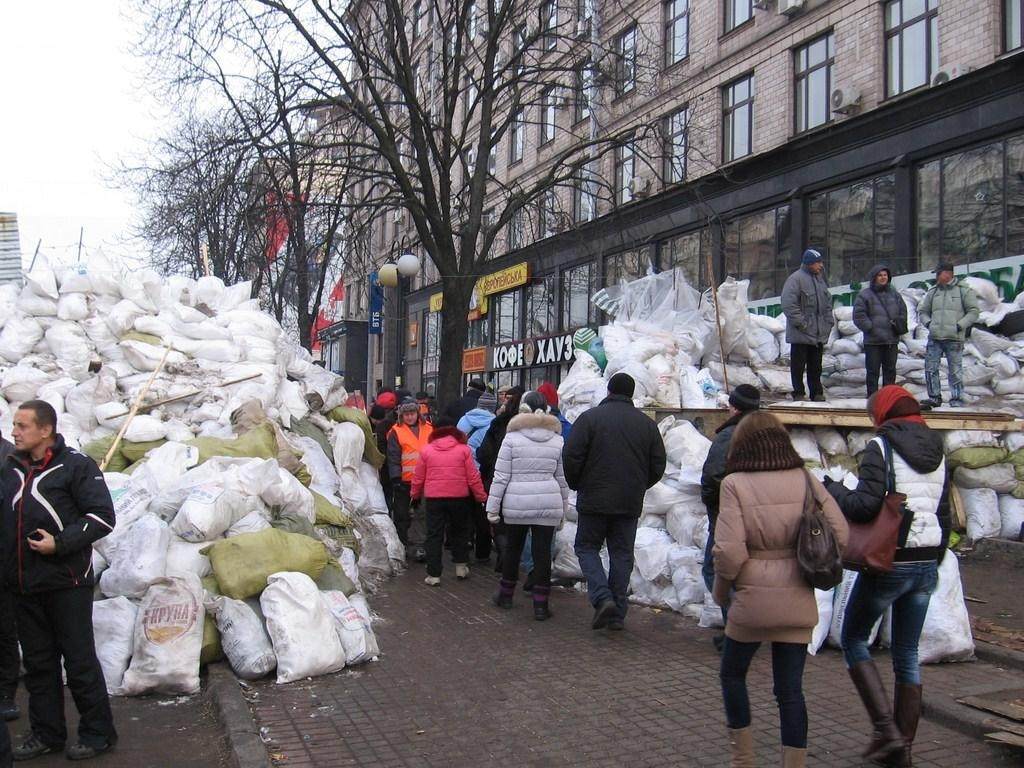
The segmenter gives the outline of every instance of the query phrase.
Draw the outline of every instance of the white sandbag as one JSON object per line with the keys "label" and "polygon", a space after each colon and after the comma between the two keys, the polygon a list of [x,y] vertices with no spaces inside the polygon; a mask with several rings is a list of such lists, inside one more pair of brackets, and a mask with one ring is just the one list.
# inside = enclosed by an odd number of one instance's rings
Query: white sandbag
{"label": "white sandbag", "polygon": [[[155,371],[164,355],[164,348],[136,340],[132,339],[120,342],[119,346],[124,353],[127,361],[137,370],[145,372]],[[166,360],[168,366],[180,366],[188,360],[183,354],[172,350],[168,352]]]}
{"label": "white sandbag", "polygon": [[695,471],[699,473],[706,459],[712,443],[696,429],[691,422],[683,419],[676,420],[672,417],[668,417],[658,427],[667,427],[667,431],[663,431],[667,460],[673,465]]}
{"label": "white sandbag", "polygon": [[0,286],[0,330],[6,324],[7,320],[15,317],[18,294],[17,286],[13,283],[7,283]]}
{"label": "white sandbag", "polygon": [[790,440],[795,450],[805,462],[821,464],[821,456],[815,434],[811,429],[794,429],[789,432]]}
{"label": "white sandbag", "polygon": [[120,689],[133,652],[135,623],[137,619],[138,607],[126,597],[118,597],[110,599],[93,602],[92,616],[93,632],[97,657],[102,669],[108,694],[116,695]]}
{"label": "white sandbag", "polygon": [[847,445],[846,441],[840,433],[836,429],[828,427],[815,427],[813,431],[818,445],[821,451],[831,456],[845,455],[847,452]]}
{"label": "white sandbag", "polygon": [[166,576],[181,576],[193,574],[201,578],[212,574],[212,568],[209,558],[200,551],[210,545],[206,542],[194,543],[175,537],[170,540],[167,551],[166,566]]}
{"label": "white sandbag", "polygon": [[985,364],[994,369],[999,379],[1006,378],[1018,375],[1020,371],[1020,365],[1017,359],[1003,352],[997,352],[989,357]]}
{"label": "white sandbag", "polygon": [[947,454],[965,447],[981,447],[996,446],[998,442],[996,435],[990,432],[975,430],[950,430],[942,433],[945,450]]}
{"label": "white sandbag", "polygon": [[1019,374],[1008,378],[997,379],[993,386],[993,390],[997,395],[1020,394],[1024,394],[1024,375]]}
{"label": "white sandbag", "polygon": [[334,620],[312,579],[303,573],[283,572],[268,576],[268,583],[259,600],[277,659],[277,680],[279,684],[335,672],[345,667],[345,652],[334,626]]}
{"label": "white sandbag", "polygon": [[835,596],[834,589],[825,591],[814,589],[818,613],[818,622],[812,633],[812,639],[808,646],[808,653],[813,656],[817,654],[828,638],[833,616],[833,604]]}
{"label": "white sandbag", "polygon": [[847,442],[850,456],[858,457],[866,448],[868,443],[875,437],[875,434],[866,430],[851,430],[847,436]]}
{"label": "white sandbag", "polygon": [[574,544],[577,531],[577,523],[566,522],[561,529],[556,531],[553,544],[554,556],[552,572],[556,577],[571,579],[584,577],[574,550]]}
{"label": "white sandbag", "polygon": [[686,500],[672,507],[665,516],[666,527],[673,540],[679,544],[685,546],[695,545],[696,532],[703,521],[707,519],[706,509],[698,495],[687,495]]}
{"label": "white sandbag", "polygon": [[962,466],[955,469],[953,477],[957,485],[963,489],[988,489],[997,493],[1010,493],[1017,487],[1017,482],[1014,465],[1009,463],[1000,463],[977,469],[971,469]]}
{"label": "white sandbag", "polygon": [[976,326],[971,330],[970,343],[975,346],[980,353],[982,359],[987,359],[999,352],[1004,352],[1012,346],[1013,342],[1003,336],[995,334]]}
{"label": "white sandbag", "polygon": [[40,318],[57,317],[57,299],[37,294],[30,285],[26,285],[20,294],[17,305],[17,310],[25,315]]}
{"label": "white sandbag", "polygon": [[205,604],[206,608],[214,618],[221,636],[222,648],[233,670],[240,679],[251,680],[262,678],[276,668],[277,660],[270,638],[261,618],[250,604],[244,601],[221,596],[215,596],[208,599]]}
{"label": "white sandbag", "polygon": [[862,353],[861,347],[857,343],[850,339],[846,338],[842,338],[834,342],[829,348],[830,353],[837,356],[845,354],[850,355],[858,355]]}
{"label": "white sandbag", "polygon": [[725,626],[721,609],[715,602],[710,592],[705,591],[704,599],[698,622],[698,626],[702,628],[721,628]]}
{"label": "white sandbag", "polygon": [[976,293],[980,308],[984,311],[991,311],[1000,303],[1000,299],[998,289],[992,281],[983,278],[972,276],[959,277],[959,282],[968,286]]}
{"label": "white sandbag", "polygon": [[340,475],[342,469],[346,468],[357,470],[362,460],[365,444],[365,436],[362,429],[353,423],[347,422],[336,425],[333,446],[335,467]]}
{"label": "white sandbag", "polygon": [[675,588],[671,583],[665,584],[660,580],[656,582],[645,580],[635,567],[631,574],[629,585],[628,600],[633,603],[656,608],[671,608],[676,600]]}
{"label": "white sandbag", "polygon": [[124,596],[131,598],[141,598],[150,587],[165,576],[167,552],[170,534],[166,523],[152,515],[146,514],[134,523],[120,541],[113,553],[109,568],[100,576],[100,590],[108,597]]}
{"label": "white sandbag", "polygon": [[247,533],[254,533],[271,527],[270,523],[261,511],[252,511],[245,515],[233,524],[224,534],[226,538],[229,538]]}
{"label": "white sandbag", "polygon": [[320,595],[334,619],[336,632],[344,650],[346,666],[357,665],[371,660],[379,655],[379,647],[369,620],[352,604],[343,592],[334,590],[323,590]]}
{"label": "white sandbag", "polygon": [[205,614],[202,600],[203,591],[199,578],[195,576],[162,579],[148,589],[142,601],[136,619],[134,645],[131,663],[124,676],[121,692],[125,695],[138,695],[149,692],[169,694],[196,694],[200,688],[199,672]]}
{"label": "white sandbag", "polygon": [[129,442],[150,442],[165,439],[168,431],[160,418],[146,414],[137,414],[129,424],[123,439]]}
{"label": "white sandbag", "polygon": [[405,561],[405,547],[402,543],[399,537],[394,523],[389,515],[381,514],[374,514],[367,516],[369,521],[378,531],[382,535],[386,545],[389,559],[401,562]]}
{"label": "white sandbag", "polygon": [[133,329],[135,320],[147,313],[132,301],[125,299],[115,305],[106,315],[106,322],[111,332],[119,339],[129,331]]}
{"label": "white sandbag", "polygon": [[60,320],[71,321],[81,321],[88,317],[89,313],[88,299],[83,293],[69,293],[60,297],[57,304],[57,316]]}
{"label": "white sandbag", "polygon": [[974,658],[974,646],[969,614],[965,604],[957,556],[948,551],[938,569],[938,585],[930,600],[918,647],[919,661],[923,664],[943,662],[966,661]]}
{"label": "white sandbag", "polygon": [[98,374],[80,383],[65,395],[65,410],[85,429],[92,429],[97,423],[93,414],[94,409],[97,404],[111,401],[116,394],[117,380],[115,373],[105,365]]}
{"label": "white sandbag", "polygon": [[370,513],[375,514],[388,514],[388,510],[386,498],[380,482],[380,477],[377,470],[371,465],[361,461],[358,473],[359,480],[367,494]]}
{"label": "white sandbag", "polygon": [[[271,507],[278,507],[282,512],[297,515],[311,522],[315,522],[315,501],[312,495],[306,487],[288,471],[278,466],[276,478],[261,491],[260,498]],[[248,510],[240,510],[241,514],[234,519],[236,520]]]}
{"label": "white sandbag", "polygon": [[[841,648],[842,633],[847,606],[858,576],[858,572],[844,569],[842,582],[834,588],[834,599],[832,618],[828,634],[828,641],[833,647]],[[881,616],[870,633],[868,645],[872,645],[877,637],[881,622]]]}
{"label": "white sandbag", "polygon": [[48,258],[44,255],[38,255],[31,266],[31,270],[24,275],[26,289],[33,291],[40,297],[46,297],[56,300],[59,295],[55,272],[51,266]]}
{"label": "white sandbag", "polygon": [[354,550],[348,547],[343,547],[341,552],[337,559],[343,570],[352,582],[358,589],[360,582],[360,578],[358,562],[358,558]]}
{"label": "white sandbag", "polygon": [[51,376],[45,372],[33,366],[27,365],[16,365],[4,371],[0,380],[0,389],[5,399],[11,403],[19,403],[30,400],[35,399],[39,388],[51,380]]}
{"label": "white sandbag", "polygon": [[789,370],[775,367],[759,367],[756,373],[760,383],[760,388],[767,392],[776,393],[788,393],[791,389],[791,376]]}
{"label": "white sandbag", "polygon": [[634,564],[643,579],[650,582],[659,581],[664,585],[664,581],[671,577],[668,561],[669,550],[673,545],[673,540],[666,531],[658,530],[651,528],[643,528],[637,530],[634,548]]}
{"label": "white sandbag", "polygon": [[192,488],[171,524],[171,530],[184,541],[195,543],[212,541],[220,537],[235,523],[249,512],[249,499],[239,493],[211,483]]}
{"label": "white sandbag", "polygon": [[12,363],[17,363],[30,353],[37,343],[42,340],[44,333],[43,329],[35,317],[29,316],[16,315],[7,319],[0,334],[0,357]]}
{"label": "white sandbag", "polygon": [[999,537],[1016,541],[1021,541],[1024,534],[1024,500],[1015,498],[1009,495],[999,496],[999,510],[1001,522]]}
{"label": "white sandbag", "polygon": [[996,491],[990,488],[966,488],[960,487],[960,493],[967,521],[967,531],[968,537],[975,540],[995,537],[999,535],[1001,528],[1001,520],[999,500]]}

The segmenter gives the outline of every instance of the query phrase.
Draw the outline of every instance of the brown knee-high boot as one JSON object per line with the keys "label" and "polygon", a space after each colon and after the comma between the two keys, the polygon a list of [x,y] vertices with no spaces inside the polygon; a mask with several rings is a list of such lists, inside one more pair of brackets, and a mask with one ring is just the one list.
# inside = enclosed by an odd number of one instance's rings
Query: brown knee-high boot
{"label": "brown knee-high boot", "polygon": [[896,757],[906,749],[904,739],[894,720],[891,705],[876,666],[871,659],[853,665],[848,670],[851,678],[866,709],[874,729],[872,741],[862,755],[867,758],[879,762],[888,761]]}
{"label": "brown knee-high boot", "polygon": [[912,746],[915,739],[921,712],[922,696],[922,686],[918,684],[905,684],[897,683],[895,687],[894,706],[894,720],[905,741],[905,749],[889,764],[898,768],[910,768],[912,764]]}

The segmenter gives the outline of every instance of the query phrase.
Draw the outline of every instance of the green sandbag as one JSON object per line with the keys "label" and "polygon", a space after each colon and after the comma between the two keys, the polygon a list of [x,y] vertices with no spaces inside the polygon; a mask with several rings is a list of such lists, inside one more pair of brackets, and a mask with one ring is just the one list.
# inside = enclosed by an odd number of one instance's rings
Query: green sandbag
{"label": "green sandbag", "polygon": [[224,654],[222,646],[220,633],[213,616],[207,611],[204,621],[202,645],[200,657],[200,665],[203,666],[216,662],[224,658]]}
{"label": "green sandbag", "polygon": [[201,581],[202,587],[209,593],[211,597],[221,595],[220,588],[214,575],[209,575],[202,578]]}
{"label": "green sandbag", "polygon": [[333,457],[333,448],[330,441],[325,432],[321,429],[308,418],[292,421],[290,431],[302,436],[309,437],[315,440],[320,446],[328,457]]}
{"label": "green sandbag", "polygon": [[[117,435],[112,434],[92,441],[81,447],[83,452],[94,460],[97,464],[101,464],[105,458]],[[132,464],[121,453],[119,447],[104,470],[106,472],[123,472]]]}
{"label": "green sandbag", "polygon": [[1009,454],[1007,461],[1014,464],[1016,466],[1024,466],[1024,449],[1019,449],[1021,450],[1014,451]]}
{"label": "green sandbag", "polygon": [[[362,429],[365,438],[364,445],[363,459],[379,470],[384,465],[386,458],[377,447],[376,438],[373,432],[372,425],[367,414],[363,410],[339,406],[330,411],[327,415],[329,419],[338,423],[354,423]],[[333,448],[327,452],[329,457],[333,457]]]}
{"label": "green sandbag", "polygon": [[1011,493],[1012,496],[1017,499],[1024,499],[1024,482],[1020,482],[1016,487]]}
{"label": "green sandbag", "polygon": [[315,580],[320,576],[327,562],[328,554],[324,543],[306,536],[271,528],[257,532],[244,534],[217,542],[201,551],[210,558],[213,571],[222,594],[235,599],[243,599],[260,594],[266,586],[268,577],[275,573],[287,571],[304,573]]}
{"label": "green sandbag", "polygon": [[355,586],[335,558],[330,558],[327,563],[320,577],[316,582],[318,588],[322,591],[326,590],[341,591],[347,596],[354,594],[357,590]]}
{"label": "green sandbag", "polygon": [[1024,481],[1024,464],[1015,464],[1015,476],[1018,481]]}
{"label": "green sandbag", "polygon": [[351,518],[338,507],[332,504],[324,497],[315,491],[311,491],[315,504],[315,522],[319,524],[332,525],[344,527],[351,527]]}
{"label": "green sandbag", "polygon": [[334,541],[340,546],[349,548],[356,552],[357,557],[360,552],[360,545],[351,527],[325,524],[327,525],[316,524],[315,531],[318,536],[328,538]]}
{"label": "green sandbag", "polygon": [[154,346],[159,347],[163,347],[163,341],[156,335],[145,333],[134,330],[130,330],[121,337],[121,341],[134,340]]}
{"label": "green sandbag", "polygon": [[971,469],[978,469],[992,465],[1005,462],[1008,456],[1008,451],[1004,448],[989,446],[970,446],[957,449],[947,455],[947,466],[953,469],[961,466]]}
{"label": "green sandbag", "polygon": [[120,452],[131,465],[142,460],[149,451],[164,445],[167,441],[164,438],[159,440],[143,442],[134,442],[122,441],[119,448]]}
{"label": "green sandbag", "polygon": [[215,457],[225,457],[271,459],[276,459],[278,455],[278,447],[272,424],[265,422],[234,439],[210,437],[198,437],[186,443],[199,448],[199,464]]}
{"label": "green sandbag", "polygon": [[312,523],[305,518],[293,513],[282,513],[275,516],[270,525],[275,529],[312,538],[317,538]]}

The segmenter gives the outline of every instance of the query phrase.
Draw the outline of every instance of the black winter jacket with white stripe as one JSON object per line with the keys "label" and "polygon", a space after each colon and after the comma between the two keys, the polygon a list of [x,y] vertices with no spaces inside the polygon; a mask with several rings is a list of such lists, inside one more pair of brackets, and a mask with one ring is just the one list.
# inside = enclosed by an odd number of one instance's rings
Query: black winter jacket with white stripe
{"label": "black winter jacket with white stripe", "polygon": [[[95,581],[92,565],[92,543],[112,532],[115,522],[113,504],[101,471],[90,457],[66,446],[59,434],[56,441],[41,461],[35,462],[25,453],[16,451],[8,457],[0,477],[0,495],[2,499],[2,518],[0,522],[4,579],[9,589],[22,593],[35,593],[75,587],[92,587]],[[42,529],[54,536],[57,552],[48,556],[36,553],[29,547],[27,539],[37,529]]]}

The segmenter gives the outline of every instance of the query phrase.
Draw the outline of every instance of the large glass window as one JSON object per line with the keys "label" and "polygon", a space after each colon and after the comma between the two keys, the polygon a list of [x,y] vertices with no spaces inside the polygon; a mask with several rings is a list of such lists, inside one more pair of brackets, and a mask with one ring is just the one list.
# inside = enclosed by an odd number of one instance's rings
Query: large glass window
{"label": "large glass window", "polygon": [[567,331],[590,325],[594,322],[594,308],[590,300],[594,290],[594,266],[592,262],[567,269],[562,272],[562,330]]}
{"label": "large glass window", "polygon": [[795,91],[796,127],[798,133],[825,124],[832,119],[830,100],[833,78],[834,52],[834,35],[830,32],[797,49],[795,56],[796,85]]}
{"label": "large glass window", "polygon": [[689,8],[689,0],[666,0],[663,5],[665,66],[671,66],[683,60],[688,54]]}
{"label": "large glass window", "polygon": [[962,264],[1024,253],[1024,134],[988,144],[932,161],[919,167],[917,181],[917,231],[918,253],[921,268],[935,265],[941,258]]}
{"label": "large glass window", "polygon": [[508,251],[520,249],[532,242],[530,228],[530,219],[529,214],[526,208],[518,208],[511,216],[508,227]]}
{"label": "large glass window", "polygon": [[574,123],[578,123],[590,117],[591,111],[591,90],[593,82],[593,75],[592,68],[588,62],[575,71],[574,97]]}
{"label": "large glass window", "polygon": [[1020,0],[1004,0],[1004,51],[1011,51],[1024,46],[1024,2]]}
{"label": "large glass window", "polygon": [[754,90],[754,75],[748,75],[733,82],[723,89],[723,161],[730,162],[750,154],[752,150],[752,133]]}
{"label": "large glass window", "polygon": [[577,223],[590,221],[597,217],[597,203],[598,193],[596,171],[593,166],[595,161],[592,161],[580,169],[574,192],[574,218]]}
{"label": "large glass window", "polygon": [[519,340],[522,317],[522,294],[520,290],[515,290],[490,298],[490,311],[493,317],[494,326],[493,343],[498,344]]}
{"label": "large glass window", "polygon": [[527,326],[526,337],[538,337],[550,335],[557,331],[557,294],[555,289],[557,282],[554,277],[546,277],[538,280],[526,288],[526,320]]}
{"label": "large glass window", "polygon": [[939,55],[938,22],[938,0],[889,0],[885,5],[886,77],[886,96],[891,97],[928,84],[938,69]]}
{"label": "large glass window", "polygon": [[468,331],[466,345],[467,349],[487,346],[489,343],[489,323],[487,317],[482,317],[468,323]]}
{"label": "large glass window", "polygon": [[637,30],[635,25],[630,25],[614,39],[614,49],[617,67],[615,87],[617,97],[633,90],[636,86],[637,62]]}
{"label": "large glass window", "polygon": [[684,108],[664,117],[662,129],[664,166],[663,171],[663,179],[666,184],[671,184],[685,181],[686,177],[687,144],[688,138],[688,110]]}
{"label": "large glass window", "polygon": [[561,214],[557,190],[552,187],[543,192],[539,201],[539,222],[540,237],[544,238],[552,236],[558,232]]}
{"label": "large glass window", "polygon": [[539,144],[542,145],[546,144],[555,138],[556,115],[555,92],[555,86],[549,86],[540,94],[540,104]]}
{"label": "large glass window", "polygon": [[663,242],[661,246],[660,262],[663,269],[681,268],[688,282],[700,291],[707,285],[707,264],[711,249],[710,231],[706,228],[702,229],[673,237]]}
{"label": "large glass window", "polygon": [[556,0],[545,0],[541,3],[540,12],[540,22],[543,33],[543,45],[546,50],[553,50],[557,46],[558,8]]}
{"label": "large glass window", "polygon": [[753,16],[753,4],[752,0],[724,0],[724,18],[725,22],[724,29],[726,33],[751,20]]}
{"label": "large glass window", "polygon": [[436,374],[438,370],[438,363],[440,355],[441,341],[441,312],[429,312],[424,314],[423,333],[423,342],[424,356],[423,369],[424,373]]}
{"label": "large glass window", "polygon": [[525,146],[525,119],[524,112],[521,108],[514,115],[509,126],[509,164],[512,165],[522,161],[524,156]]}
{"label": "large glass window", "polygon": [[899,275],[915,271],[912,257],[908,254],[898,257],[895,248],[895,221],[896,203],[894,174],[888,174],[810,196],[808,202],[808,245],[821,251],[825,257],[829,283],[839,285],[864,281],[873,265],[885,262]]}
{"label": "large glass window", "polygon": [[607,257],[604,262],[606,286],[615,286],[624,281],[629,282],[646,274],[649,264],[649,260],[644,249],[635,249]]}
{"label": "large glass window", "polygon": [[737,278],[750,280],[749,297],[751,301],[779,296],[784,282],[790,271],[791,224],[790,205],[783,206],[741,217],[724,224],[724,254],[726,274]]}
{"label": "large glass window", "polygon": [[633,181],[636,175],[636,154],[634,144],[632,140],[616,148],[614,153],[615,169],[615,195],[617,204],[625,204],[633,201]]}

